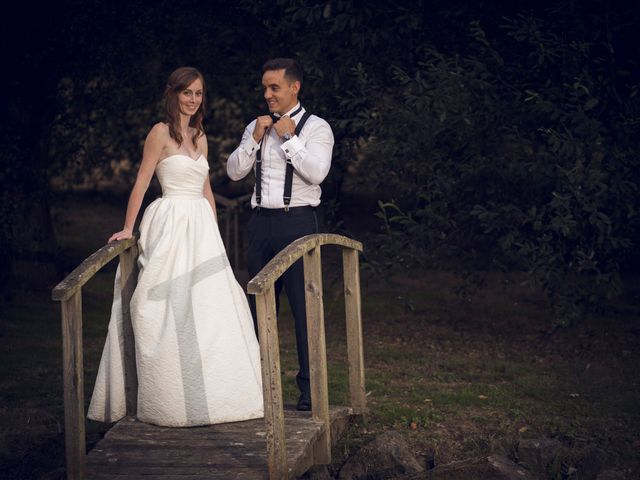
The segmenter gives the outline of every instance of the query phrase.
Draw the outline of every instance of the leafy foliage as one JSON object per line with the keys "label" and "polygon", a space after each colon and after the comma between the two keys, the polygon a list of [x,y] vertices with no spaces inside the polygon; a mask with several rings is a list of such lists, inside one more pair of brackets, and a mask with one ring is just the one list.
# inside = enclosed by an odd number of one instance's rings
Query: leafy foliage
{"label": "leafy foliage", "polygon": [[386,233],[381,250],[390,252],[389,264],[410,265],[419,260],[438,265],[453,259],[467,269],[500,267],[527,269],[531,279],[548,293],[556,309],[556,321],[563,325],[618,291],[621,265],[632,258],[633,239],[638,238],[637,195],[639,187],[636,138],[638,121],[638,85],[631,82],[613,57],[612,39],[597,36],[605,28],[595,19],[581,25],[560,12],[545,12],[544,17],[521,13],[503,20],[491,38],[475,20],[467,28],[468,47],[445,52],[427,40],[420,46],[421,56],[416,63],[389,59],[387,76],[374,75],[361,62],[352,69],[358,90],[342,103],[343,108],[360,110],[355,124],[368,134],[365,149],[368,160],[361,173],[361,181],[391,194],[380,205]]}
{"label": "leafy foliage", "polygon": [[[346,181],[359,182],[361,191],[377,192],[384,234],[368,245],[382,265],[456,265],[468,272],[492,268],[522,269],[549,294],[557,310],[557,322],[567,322],[615,294],[622,270],[639,265],[633,242],[638,236],[638,159],[637,132],[640,121],[638,67],[633,27],[638,21],[638,8],[596,0],[560,0],[507,2],[497,14],[488,2],[417,1],[409,5],[390,0],[372,3],[355,0],[256,1],[243,0],[233,3],[109,2],[65,2],[28,40],[29,61],[17,62],[16,91],[6,95],[13,130],[22,139],[13,151],[26,170],[15,183],[26,191],[46,192],[48,179],[63,172],[85,175],[89,170],[110,171],[103,163],[130,158],[128,173],[114,172],[131,181],[145,132],[159,117],[158,95],[170,70],[189,63],[201,69],[208,81],[210,153],[214,182],[224,182],[224,160],[235,145],[246,121],[264,108],[259,90],[259,66],[272,56],[298,56],[306,73],[302,94],[306,107],[330,121],[336,138],[332,170],[324,186],[324,200],[338,218],[341,192]],[[39,87],[42,74],[51,80],[32,97],[22,93],[19,80]],[[10,231],[4,230],[1,244],[11,245]],[[28,178],[45,179],[30,188]],[[16,215],[24,206],[17,206],[5,215]],[[31,131],[41,139],[35,149]]]}

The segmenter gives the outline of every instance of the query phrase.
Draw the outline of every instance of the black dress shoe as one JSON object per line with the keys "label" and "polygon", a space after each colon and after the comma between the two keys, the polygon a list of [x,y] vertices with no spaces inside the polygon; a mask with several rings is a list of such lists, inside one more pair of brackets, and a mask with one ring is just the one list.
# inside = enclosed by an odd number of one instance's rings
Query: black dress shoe
{"label": "black dress shoe", "polygon": [[312,409],[312,405],[311,400],[310,393],[306,392],[302,392],[297,403],[297,410],[302,411],[311,411]]}

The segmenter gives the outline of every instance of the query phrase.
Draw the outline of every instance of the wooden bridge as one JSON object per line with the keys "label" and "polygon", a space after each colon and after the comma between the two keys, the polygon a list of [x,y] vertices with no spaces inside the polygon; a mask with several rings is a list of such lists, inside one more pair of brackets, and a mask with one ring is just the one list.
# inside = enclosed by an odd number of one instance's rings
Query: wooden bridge
{"label": "wooden bridge", "polygon": [[[129,309],[129,303],[137,282],[137,238],[107,244],[86,259],[53,290],[52,298],[62,303],[63,368],[67,479],[131,479],[135,478],[190,479],[285,479],[298,477],[314,464],[328,464],[331,460],[331,448],[353,415],[362,415],[366,410],[363,358],[358,254],[363,244],[345,237],[331,234],[315,234],[298,239],[277,255],[248,285],[248,292],[256,296],[264,399],[265,419],[188,428],[168,428],[145,424],[136,420],[137,382],[133,333]],[[120,260],[125,341],[124,345],[127,416],[111,428],[100,442],[87,455],[85,440],[84,384],[82,330],[82,286],[98,271],[118,255]],[[300,412],[283,406],[274,283],[292,264],[303,257],[309,344],[312,412]],[[342,247],[350,391],[350,407],[329,407],[321,264],[321,246],[329,244]]]}

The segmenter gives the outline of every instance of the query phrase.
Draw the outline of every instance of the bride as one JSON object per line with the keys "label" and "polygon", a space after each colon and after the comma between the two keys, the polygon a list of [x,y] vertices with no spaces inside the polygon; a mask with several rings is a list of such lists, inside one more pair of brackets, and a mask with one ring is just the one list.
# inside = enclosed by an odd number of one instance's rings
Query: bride
{"label": "bride", "polygon": [[[109,242],[131,238],[135,221],[153,174],[157,175],[162,188],[162,197],[155,200],[145,211],[140,225],[138,282],[130,306],[135,343],[138,384],[137,418],[141,421],[165,426],[195,426],[263,417],[263,406],[259,349],[247,300],[230,267],[216,221],[216,207],[208,176],[207,141],[201,124],[204,116],[205,82],[202,74],[194,68],[182,67],[170,74],[164,95],[166,121],[153,126],[145,141],[142,160],[129,200],[123,229],[110,237]],[[108,333],[88,414],[89,418],[104,422],[115,422],[125,415],[125,399],[121,296],[118,266],[114,290],[114,299]]]}

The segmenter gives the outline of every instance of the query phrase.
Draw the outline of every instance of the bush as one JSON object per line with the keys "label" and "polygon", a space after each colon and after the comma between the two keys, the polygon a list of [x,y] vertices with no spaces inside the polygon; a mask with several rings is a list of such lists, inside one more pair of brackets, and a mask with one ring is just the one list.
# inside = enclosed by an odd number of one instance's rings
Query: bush
{"label": "bush", "polygon": [[[415,65],[392,64],[389,79],[371,77],[361,64],[351,72],[359,88],[353,99],[371,98],[366,106],[359,102],[358,128],[369,133],[365,146],[366,161],[360,180],[392,195],[383,197],[380,214],[385,226],[380,252],[386,252],[389,265],[412,265],[419,262],[436,266],[453,259],[465,269],[511,268],[526,269],[532,282],[543,288],[554,304],[557,324],[568,324],[586,311],[598,307],[619,290],[621,265],[632,257],[633,239],[638,237],[638,151],[634,140],[639,119],[638,84],[632,85],[612,58],[599,56],[613,51],[610,38],[602,38],[565,16],[550,13],[542,18],[524,14],[505,19],[491,41],[478,22],[470,22],[468,49],[445,52],[428,43],[422,46],[422,59]],[[354,108],[357,101],[345,98],[343,108]]]}

